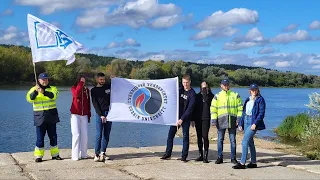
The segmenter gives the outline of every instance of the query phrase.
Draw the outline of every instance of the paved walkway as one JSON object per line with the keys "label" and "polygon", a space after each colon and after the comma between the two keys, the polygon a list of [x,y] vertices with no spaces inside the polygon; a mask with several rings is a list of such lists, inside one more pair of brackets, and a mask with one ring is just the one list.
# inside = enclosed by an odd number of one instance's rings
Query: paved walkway
{"label": "paved walkway", "polygon": [[[211,162],[208,164],[193,161],[197,155],[197,149],[196,145],[191,145],[189,157],[190,161],[186,163],[176,160],[181,154],[181,146],[175,146],[173,156],[171,160],[159,160],[165,148],[164,146],[138,148],[110,148],[108,154],[112,160],[107,161],[107,163],[97,162],[93,162],[93,159],[88,159],[77,161],[70,160],[71,154],[71,149],[62,149],[60,153],[64,160],[62,161],[51,160],[49,156],[49,151],[46,151],[45,161],[41,163],[34,163],[33,152],[26,152],[10,154],[4,153],[0,154],[0,179],[95,179],[320,179],[320,161],[313,161],[306,158],[258,148],[257,151],[258,164],[259,168],[255,169],[233,170],[229,158],[229,145],[225,145],[225,163],[220,165],[213,164],[217,153],[215,143],[210,146],[211,150],[209,154]],[[93,150],[89,150],[89,155],[93,157]],[[240,157],[240,153],[236,155]]]}

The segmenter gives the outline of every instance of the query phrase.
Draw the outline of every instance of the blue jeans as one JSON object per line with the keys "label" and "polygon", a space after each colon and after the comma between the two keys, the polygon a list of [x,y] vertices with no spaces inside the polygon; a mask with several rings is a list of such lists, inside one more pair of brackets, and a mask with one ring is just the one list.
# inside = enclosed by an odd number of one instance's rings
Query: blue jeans
{"label": "blue jeans", "polygon": [[[182,154],[182,158],[187,158],[189,149],[189,135],[190,121],[183,121],[182,125],[183,137],[183,145]],[[173,147],[173,140],[177,131],[177,126],[171,126],[169,131],[167,141],[166,154],[170,156],[171,156]]]}
{"label": "blue jeans", "polygon": [[[228,130],[230,142],[231,148],[231,159],[235,159],[236,157],[236,128],[229,128]],[[218,144],[217,142],[218,148],[218,157],[223,159],[223,146],[224,140],[226,129],[218,129]]]}
{"label": "blue jeans", "polygon": [[47,132],[50,140],[50,146],[53,147],[57,146],[57,138],[56,127],[56,123],[45,123],[45,122],[40,125],[42,126],[36,126],[36,132],[37,136],[36,147],[40,148],[44,148],[44,138]]}
{"label": "blue jeans", "polygon": [[256,151],[254,143],[254,139],[253,138],[257,131],[258,130],[251,130],[251,126],[252,118],[249,116],[245,116],[244,125],[244,136],[242,142],[242,149],[241,164],[245,164],[247,159],[248,150],[248,146],[250,147],[251,161],[254,164],[256,164]]}
{"label": "blue jeans", "polygon": [[[100,154],[100,152],[106,152],[107,147],[108,145],[110,133],[111,132],[112,122],[108,121],[106,123],[102,123],[101,117],[97,114],[96,117],[96,134],[95,151],[95,155]],[[105,116],[107,116],[108,112],[104,112]],[[102,141],[102,150],[101,147],[101,139]]]}

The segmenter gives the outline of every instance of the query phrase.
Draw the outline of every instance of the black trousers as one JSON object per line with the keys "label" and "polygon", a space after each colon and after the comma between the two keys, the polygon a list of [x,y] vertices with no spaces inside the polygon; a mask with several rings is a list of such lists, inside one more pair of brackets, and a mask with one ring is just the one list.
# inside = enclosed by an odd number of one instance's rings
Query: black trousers
{"label": "black trousers", "polygon": [[199,120],[195,122],[196,129],[197,135],[197,139],[199,151],[200,152],[202,153],[204,148],[205,151],[208,151],[209,147],[209,142],[208,135],[210,127],[210,119],[206,120]]}

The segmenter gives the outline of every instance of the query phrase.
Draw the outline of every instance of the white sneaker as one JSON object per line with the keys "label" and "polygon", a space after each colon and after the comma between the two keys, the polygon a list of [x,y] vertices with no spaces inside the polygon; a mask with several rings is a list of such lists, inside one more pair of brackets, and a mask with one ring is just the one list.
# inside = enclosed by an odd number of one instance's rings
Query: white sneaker
{"label": "white sneaker", "polygon": [[96,155],[95,154],[94,161],[95,162],[99,162],[100,158],[100,156]]}
{"label": "white sneaker", "polygon": [[103,152],[101,152],[99,160],[100,162],[104,162],[106,158],[106,154]]}

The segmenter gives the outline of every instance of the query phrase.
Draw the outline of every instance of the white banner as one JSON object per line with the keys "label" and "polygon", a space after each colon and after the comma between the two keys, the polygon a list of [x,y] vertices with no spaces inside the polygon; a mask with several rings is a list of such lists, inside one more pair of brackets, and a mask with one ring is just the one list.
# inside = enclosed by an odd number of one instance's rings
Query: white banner
{"label": "white banner", "polygon": [[34,63],[42,61],[68,60],[67,65],[72,64],[75,60],[74,53],[79,50],[83,48],[82,44],[79,43],[69,36],[64,32],[55,26],[40,19],[30,14],[28,14],[27,18],[29,39],[30,41],[30,45],[32,52],[32,58]]}
{"label": "white banner", "polygon": [[111,107],[110,111],[107,117],[108,121],[122,122],[143,123],[157,124],[168,125],[175,125],[178,119],[178,112],[179,114],[178,105],[178,77],[174,78],[155,80],[136,80],[120,78],[111,78]]}

